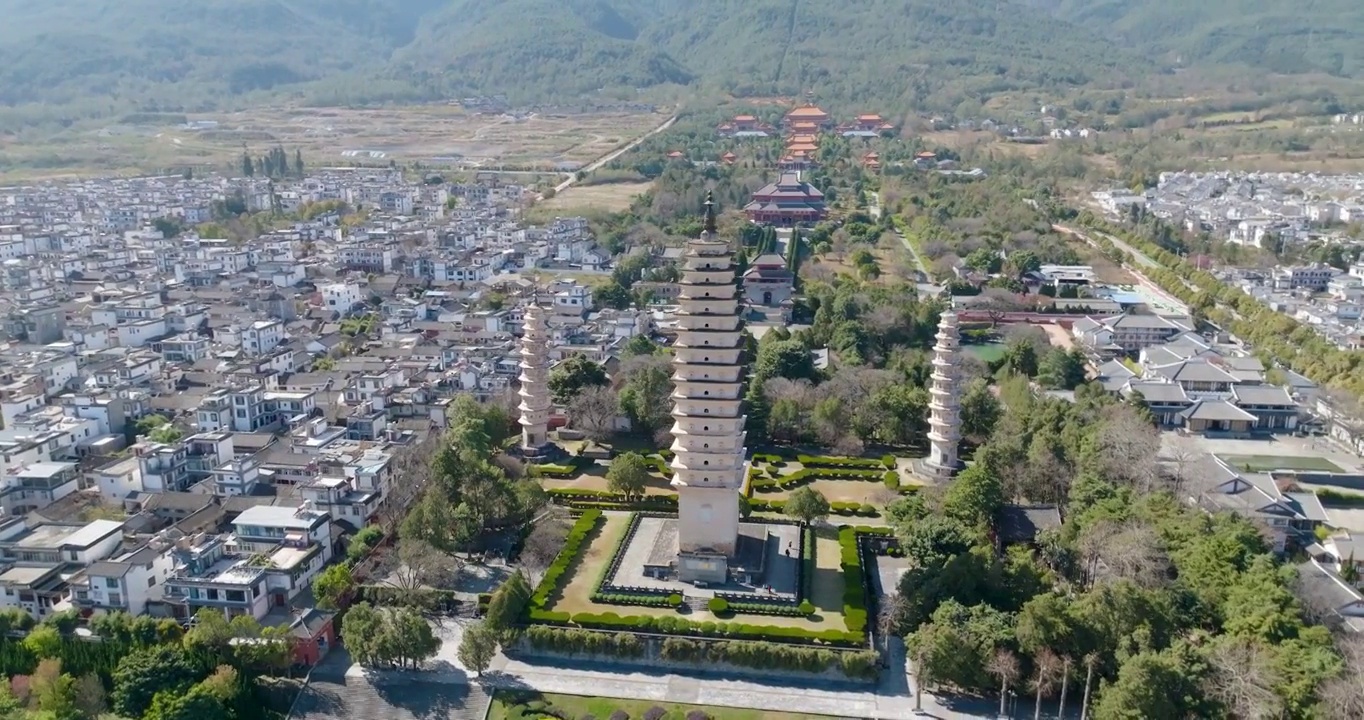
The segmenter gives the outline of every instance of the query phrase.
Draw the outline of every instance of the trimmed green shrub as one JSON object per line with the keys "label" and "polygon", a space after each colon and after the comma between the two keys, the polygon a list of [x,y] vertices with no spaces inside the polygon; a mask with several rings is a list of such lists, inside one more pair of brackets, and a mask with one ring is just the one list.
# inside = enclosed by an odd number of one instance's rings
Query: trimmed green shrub
{"label": "trimmed green shrub", "polygon": [[712,597],[708,603],[708,608],[711,613],[717,615],[723,615],[729,611],[729,603],[726,599],[719,597]]}
{"label": "trimmed green shrub", "polygon": [[866,516],[873,517],[878,514],[876,509],[873,505],[863,503],[858,510],[859,514]]}
{"label": "trimmed green shrub", "polygon": [[844,576],[845,586],[843,602],[843,613],[847,630],[860,636],[865,633],[868,617],[860,556],[857,539],[857,529],[849,527],[842,527],[839,532],[841,559],[841,566]]}
{"label": "trimmed green shrub", "polygon": [[883,477],[883,481],[886,487],[892,490],[899,490],[901,483],[900,478],[897,472],[893,470],[890,470],[885,473]]}
{"label": "trimmed green shrub", "polygon": [[812,602],[807,599],[801,602],[798,609],[801,615],[806,616],[813,615],[815,612],[815,607]]}
{"label": "trimmed green shrub", "polygon": [[887,454],[882,457],[882,464],[888,469],[892,470],[896,469],[897,461],[894,455]]}
{"label": "trimmed green shrub", "polygon": [[683,599],[682,595],[675,593],[667,596],[667,604],[674,608],[678,608],[682,605]]}
{"label": "trimmed green shrub", "polygon": [[875,459],[833,456],[820,456],[798,455],[797,459],[804,467],[818,467],[822,466],[852,468],[879,468],[883,466],[883,461]]}

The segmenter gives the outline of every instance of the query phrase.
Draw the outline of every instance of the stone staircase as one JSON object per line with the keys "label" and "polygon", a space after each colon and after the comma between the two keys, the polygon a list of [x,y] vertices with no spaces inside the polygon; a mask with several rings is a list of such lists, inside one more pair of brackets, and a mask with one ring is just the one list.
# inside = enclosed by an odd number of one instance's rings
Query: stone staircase
{"label": "stone staircase", "polygon": [[695,596],[685,595],[682,605],[692,612],[708,612],[708,605],[711,598],[704,596]]}

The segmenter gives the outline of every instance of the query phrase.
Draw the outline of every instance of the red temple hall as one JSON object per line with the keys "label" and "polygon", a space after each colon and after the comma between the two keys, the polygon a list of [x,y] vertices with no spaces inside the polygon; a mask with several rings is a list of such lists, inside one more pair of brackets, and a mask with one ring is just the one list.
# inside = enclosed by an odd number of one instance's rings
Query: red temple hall
{"label": "red temple hall", "polygon": [[777,182],[768,185],[754,192],[751,202],[744,209],[750,220],[754,222],[781,225],[816,222],[824,217],[826,213],[823,192],[803,181],[798,173],[784,173]]}

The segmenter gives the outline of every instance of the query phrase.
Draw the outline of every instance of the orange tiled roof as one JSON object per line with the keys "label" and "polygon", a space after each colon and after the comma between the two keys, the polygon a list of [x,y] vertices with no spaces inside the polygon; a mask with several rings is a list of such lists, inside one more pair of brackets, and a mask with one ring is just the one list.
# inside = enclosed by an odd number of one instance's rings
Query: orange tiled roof
{"label": "orange tiled roof", "polygon": [[817,107],[811,105],[793,109],[787,115],[787,117],[814,117],[827,118],[829,115]]}

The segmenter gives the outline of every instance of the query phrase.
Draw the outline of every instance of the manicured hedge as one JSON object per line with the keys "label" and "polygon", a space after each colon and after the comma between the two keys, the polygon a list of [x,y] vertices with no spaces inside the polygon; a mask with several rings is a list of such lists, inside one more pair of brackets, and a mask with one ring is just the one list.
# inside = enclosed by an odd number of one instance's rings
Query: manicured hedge
{"label": "manicured hedge", "polygon": [[593,632],[584,630],[543,626],[531,626],[526,633],[527,640],[534,649],[571,654],[597,654],[615,657],[636,658],[644,655],[644,644],[637,636],[627,633],[613,633]]}
{"label": "manicured hedge", "polygon": [[797,456],[797,460],[806,467],[833,467],[856,468],[884,468],[883,460],[863,458],[832,456],[812,456],[803,454]]}
{"label": "manicured hedge", "polygon": [[899,490],[901,483],[900,478],[897,472],[893,470],[888,470],[883,477],[883,482],[888,489],[895,490]]}
{"label": "manicured hedge", "polygon": [[751,477],[750,485],[755,492],[776,492],[783,489],[791,490],[816,480],[884,481],[886,471],[879,469],[844,469],[815,467],[806,468],[773,478]]}
{"label": "manicured hedge", "polygon": [[721,597],[712,597],[707,604],[708,610],[713,614],[718,616],[726,613],[730,610],[728,601]]}
{"label": "manicured hedge", "polygon": [[[661,643],[659,654],[662,659],[675,662],[710,664],[722,663],[745,667],[799,671],[817,673],[837,668],[850,678],[873,679],[878,675],[878,656],[874,651],[842,652],[818,648],[804,648],[775,643],[748,641],[705,642],[680,638],[668,638]],[[569,654],[586,654],[625,658],[638,658],[644,655],[645,647],[638,637],[627,633],[605,633],[579,629],[536,626],[527,631],[526,638],[531,647],[538,650]]]}
{"label": "manicured hedge", "polygon": [[[864,633],[833,630],[817,631],[799,627],[753,625],[733,622],[698,623],[676,615],[658,616],[624,616],[609,612],[605,613],[575,613],[566,622],[585,628],[625,631],[759,640],[777,642],[815,642],[848,647],[859,647],[865,643]],[[715,626],[707,632],[705,625]]]}
{"label": "manicured hedge", "polygon": [[543,610],[549,602],[550,597],[560,590],[560,582],[573,562],[582,550],[586,539],[602,519],[601,510],[587,510],[575,523],[565,538],[563,548],[548,568],[531,599],[531,608]]}
{"label": "manicured hedge", "polygon": [[850,633],[857,633],[860,637],[866,630],[868,614],[865,587],[862,569],[861,556],[858,545],[856,528],[842,527],[839,532],[841,563],[845,583],[843,611],[846,627]]}
{"label": "manicured hedge", "polygon": [[1316,491],[1317,496],[1323,505],[1329,507],[1339,507],[1343,508],[1364,507],[1364,495],[1352,493],[1345,493],[1327,489],[1320,489]]}
{"label": "manicured hedge", "polygon": [[888,470],[895,470],[897,465],[897,461],[894,455],[887,454],[882,457],[881,462]]}
{"label": "manicured hedge", "polygon": [[669,459],[661,455],[662,451],[658,454],[644,456],[644,461],[655,471],[667,478],[671,478],[674,472],[669,465]]}
{"label": "manicured hedge", "polygon": [[532,477],[539,477],[570,478],[576,476],[578,473],[577,467],[570,465],[548,464],[530,465],[527,470],[528,474]]}
{"label": "manicured hedge", "polygon": [[849,677],[872,680],[877,676],[879,657],[874,651],[840,652],[815,648],[801,648],[762,642],[702,642],[671,637],[663,643],[660,649],[660,658],[680,662],[713,664],[720,663],[749,667],[818,673],[836,667]]}

